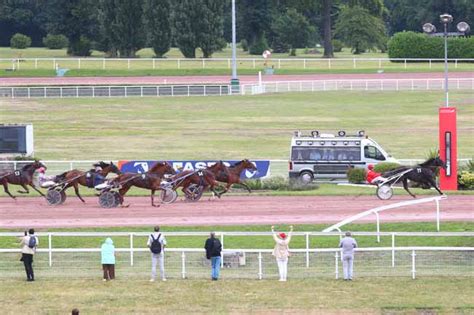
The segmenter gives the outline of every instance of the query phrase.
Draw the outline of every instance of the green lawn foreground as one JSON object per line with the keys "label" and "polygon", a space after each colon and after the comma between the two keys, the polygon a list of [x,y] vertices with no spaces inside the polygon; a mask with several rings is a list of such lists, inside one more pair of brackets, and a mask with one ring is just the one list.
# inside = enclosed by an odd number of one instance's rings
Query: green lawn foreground
{"label": "green lawn foreground", "polygon": [[[153,159],[279,159],[288,160],[290,141],[295,130],[334,132],[342,129],[350,133],[362,129],[396,158],[424,158],[429,151],[438,147],[438,108],[444,104],[443,91],[389,92],[334,92],[280,94],[249,96],[156,98],[44,99],[18,100],[0,99],[0,123],[33,123],[35,132],[35,156],[45,160]],[[474,119],[474,103],[471,91],[451,91],[450,96],[452,105],[458,108],[458,158],[470,158],[474,156],[474,138],[472,134],[472,123]]]}
{"label": "green lawn foreground", "polygon": [[74,308],[79,308],[82,314],[214,314],[231,313],[272,314],[276,313],[301,314],[309,313],[342,314],[472,314],[474,307],[472,299],[474,292],[471,278],[450,278],[441,277],[412,280],[408,278],[381,278],[377,279],[361,278],[349,283],[328,279],[292,280],[285,283],[269,280],[238,280],[213,282],[204,280],[156,282],[120,280],[104,283],[99,278],[96,280],[38,281],[31,283],[7,280],[0,283],[0,305],[3,314],[67,314]]}

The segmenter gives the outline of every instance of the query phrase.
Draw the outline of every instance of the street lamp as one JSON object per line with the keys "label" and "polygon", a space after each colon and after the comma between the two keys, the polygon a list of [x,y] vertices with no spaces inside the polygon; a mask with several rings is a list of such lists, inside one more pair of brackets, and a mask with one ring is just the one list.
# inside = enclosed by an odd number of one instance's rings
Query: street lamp
{"label": "street lamp", "polygon": [[449,102],[448,79],[448,61],[447,44],[447,40],[448,36],[462,36],[470,31],[470,27],[468,23],[464,22],[458,22],[457,27],[458,32],[448,32],[448,25],[453,22],[453,17],[449,14],[445,13],[445,14],[440,15],[440,21],[444,26],[444,33],[436,33],[436,28],[433,24],[429,23],[425,23],[422,28],[425,33],[432,36],[444,36],[444,52],[445,74],[445,95],[446,93],[445,107],[449,107]]}
{"label": "street lamp", "polygon": [[462,36],[469,32],[470,26],[465,22],[461,22],[457,24],[457,28],[458,32],[448,32],[448,25],[453,22],[453,17],[448,13],[440,15],[440,20],[444,27],[444,32],[440,33],[436,33],[436,28],[433,24],[429,23],[424,24],[422,28],[425,33],[432,36],[444,36],[444,52],[445,74],[445,96],[446,94],[445,107],[439,107],[439,154],[445,163],[447,168],[440,171],[440,188],[443,190],[457,190],[457,128],[456,107],[449,107],[448,76],[448,65],[447,42],[448,36]]}
{"label": "street lamp", "polygon": [[235,0],[232,0],[232,70],[231,87],[231,91],[232,93],[236,92],[238,93],[240,89],[239,84],[239,80],[237,76],[237,72],[236,51],[236,19]]}

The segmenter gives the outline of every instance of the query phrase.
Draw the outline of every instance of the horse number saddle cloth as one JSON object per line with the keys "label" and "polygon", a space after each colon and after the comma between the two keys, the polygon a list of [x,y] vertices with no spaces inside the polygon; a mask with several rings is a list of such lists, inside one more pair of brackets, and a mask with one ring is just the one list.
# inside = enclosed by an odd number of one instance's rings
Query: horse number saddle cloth
{"label": "horse number saddle cloth", "polygon": [[105,177],[100,174],[93,172],[87,172],[86,175],[86,183],[87,187],[92,188],[93,188],[98,185],[104,183],[105,179]]}

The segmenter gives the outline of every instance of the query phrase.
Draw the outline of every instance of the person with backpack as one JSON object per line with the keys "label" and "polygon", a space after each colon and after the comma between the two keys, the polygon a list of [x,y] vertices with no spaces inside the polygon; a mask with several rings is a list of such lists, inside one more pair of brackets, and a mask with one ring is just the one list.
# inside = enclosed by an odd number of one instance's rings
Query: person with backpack
{"label": "person with backpack", "polygon": [[34,229],[29,229],[29,232],[25,231],[24,235],[21,239],[20,243],[22,256],[20,260],[23,262],[26,271],[27,281],[34,281],[34,273],[32,265],[33,261],[33,257],[39,244],[38,238],[34,235],[35,233]]}
{"label": "person with backpack", "polygon": [[103,269],[103,281],[107,281],[115,279],[115,246],[113,245],[113,241],[111,238],[107,238],[104,242],[101,247],[101,261]]}
{"label": "person with backpack", "polygon": [[206,258],[211,260],[211,278],[213,281],[217,281],[220,275],[221,257],[222,245],[219,239],[216,238],[214,232],[210,232],[210,238],[207,239],[204,247],[206,251]]}
{"label": "person with backpack", "polygon": [[160,273],[162,281],[167,281],[165,276],[164,263],[164,249],[167,245],[166,238],[160,232],[160,227],[155,225],[154,229],[154,233],[151,234],[148,239],[147,245],[150,249],[151,253],[151,259],[152,265],[150,282],[154,282],[156,277],[156,267],[159,261]]}

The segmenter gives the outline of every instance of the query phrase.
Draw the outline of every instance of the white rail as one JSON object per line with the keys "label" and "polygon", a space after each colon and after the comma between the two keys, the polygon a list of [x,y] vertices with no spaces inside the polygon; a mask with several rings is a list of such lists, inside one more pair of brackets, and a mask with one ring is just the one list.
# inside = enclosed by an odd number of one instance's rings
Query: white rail
{"label": "white rail", "polygon": [[442,196],[431,197],[414,200],[406,201],[395,203],[389,205],[377,207],[360,213],[356,215],[350,217],[323,230],[323,232],[330,232],[336,230],[341,231],[340,228],[345,225],[354,221],[372,214],[376,215],[377,235],[377,241],[380,242],[380,225],[379,212],[380,212],[392,209],[405,207],[434,201],[436,202],[436,214],[437,230],[440,231],[440,210],[439,201],[447,199],[447,195],[440,195]]}

